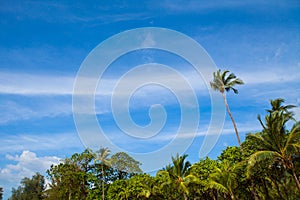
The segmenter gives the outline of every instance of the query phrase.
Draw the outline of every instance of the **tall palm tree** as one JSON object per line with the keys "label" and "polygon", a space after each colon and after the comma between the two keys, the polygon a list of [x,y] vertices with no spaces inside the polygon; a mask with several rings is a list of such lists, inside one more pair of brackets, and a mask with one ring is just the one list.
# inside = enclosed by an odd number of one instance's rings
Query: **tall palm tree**
{"label": "tall palm tree", "polygon": [[[288,110],[293,107],[295,107],[290,105],[286,106],[281,106],[282,100],[279,99],[272,101],[271,100],[272,110],[268,110],[267,109],[268,113],[265,118],[265,123],[263,123],[259,115],[258,118],[263,127],[263,131],[259,133],[255,134],[249,134],[248,137],[251,140],[255,141],[259,146],[260,150],[251,155],[248,161],[248,170],[250,173],[252,169],[257,163],[269,160],[273,163],[277,163],[284,168],[288,170],[291,174],[300,193],[300,183],[296,173],[294,163],[294,159],[295,155],[299,155],[300,149],[300,122],[296,122],[289,132],[285,126],[287,122],[293,118],[293,113]],[[275,103],[281,102],[279,106]]]}
{"label": "tall palm tree", "polygon": [[211,88],[215,90],[220,92],[222,94],[226,108],[233,124],[236,135],[238,142],[239,145],[242,151],[242,148],[240,139],[235,121],[232,115],[227,102],[225,91],[228,92],[231,90],[236,94],[238,94],[238,90],[233,87],[236,85],[240,85],[244,84],[242,80],[238,78],[232,73],[231,72],[228,76],[226,75],[230,72],[228,70],[224,70],[223,73],[219,68],[219,70],[213,73],[213,81],[210,82]]}
{"label": "tall palm tree", "polygon": [[199,180],[192,174],[190,174],[189,167],[191,166],[190,162],[186,161],[185,160],[188,155],[186,154],[182,156],[180,156],[177,154],[174,158],[172,155],[172,158],[173,166],[168,165],[166,168],[158,172],[158,174],[166,175],[170,181],[168,184],[172,183],[176,183],[175,184],[178,189],[178,190],[182,192],[185,200],[187,200],[187,194],[189,194],[189,191],[187,186],[188,184],[193,182],[197,182]]}
{"label": "tall palm tree", "polygon": [[102,200],[104,200],[105,199],[104,186],[105,181],[104,166],[108,166],[110,165],[110,161],[108,157],[110,153],[110,150],[107,148],[100,148],[100,150],[96,151],[96,154],[95,163],[98,161],[100,161],[102,177]]}

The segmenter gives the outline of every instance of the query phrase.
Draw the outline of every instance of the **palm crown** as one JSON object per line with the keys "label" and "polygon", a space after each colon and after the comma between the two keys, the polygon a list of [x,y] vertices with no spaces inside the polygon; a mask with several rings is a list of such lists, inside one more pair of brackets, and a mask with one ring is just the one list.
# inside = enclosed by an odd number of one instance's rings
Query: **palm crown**
{"label": "palm crown", "polygon": [[220,93],[224,93],[225,91],[229,92],[227,91],[233,90],[233,91],[236,95],[238,92],[238,90],[233,87],[236,85],[241,85],[245,83],[240,79],[239,78],[238,79],[234,73],[230,73],[227,77],[227,75],[229,72],[228,70],[224,70],[223,73],[219,68],[219,70],[213,73],[213,80],[210,84],[212,88],[212,89],[222,92]]}

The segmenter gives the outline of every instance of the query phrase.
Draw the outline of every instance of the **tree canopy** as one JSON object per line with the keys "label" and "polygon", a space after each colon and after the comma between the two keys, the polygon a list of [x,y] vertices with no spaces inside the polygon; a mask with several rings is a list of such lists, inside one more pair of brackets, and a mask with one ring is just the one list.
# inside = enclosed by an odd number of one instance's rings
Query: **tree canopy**
{"label": "tree canopy", "polygon": [[143,173],[140,167],[141,163],[135,160],[124,152],[118,152],[111,156],[108,148],[102,148],[97,152],[87,149],[81,153],[75,153],[69,158],[64,159],[60,164],[51,166],[47,172],[48,185],[46,187],[44,176],[37,173],[31,178],[24,178],[18,188],[13,188],[10,200],[44,200],[61,199],[96,200],[105,199],[112,200],[116,199],[125,200],[139,199],[144,200],[163,200],[167,199],[186,200],[204,199],[211,200],[232,200],[237,199],[246,200],[250,199],[259,200],[275,200],[279,199],[288,200],[300,199],[299,181],[300,169],[300,122],[294,120],[293,105],[284,105],[284,99],[275,99],[270,102],[271,108],[266,110],[266,116],[257,118],[263,127],[259,133],[249,133],[241,144],[243,151],[238,146],[227,146],[215,160],[208,157],[192,164],[187,160],[188,154],[172,156],[172,162],[158,171],[155,176]]}

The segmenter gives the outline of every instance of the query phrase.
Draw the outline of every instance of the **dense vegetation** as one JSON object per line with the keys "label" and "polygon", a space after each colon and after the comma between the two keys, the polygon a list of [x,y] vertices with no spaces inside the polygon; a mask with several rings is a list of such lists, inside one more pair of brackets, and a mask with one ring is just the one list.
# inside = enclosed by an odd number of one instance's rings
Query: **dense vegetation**
{"label": "dense vegetation", "polygon": [[[264,118],[258,117],[262,127],[262,131],[257,133],[249,134],[241,145],[242,149],[236,146],[228,147],[223,151],[216,160],[205,158],[196,163],[192,164],[187,161],[187,155],[177,155],[172,158],[172,163],[158,171],[155,177],[142,173],[139,162],[135,160],[125,153],[121,152],[109,157],[110,151],[106,148],[102,148],[95,153],[88,149],[81,153],[76,153],[58,165],[52,166],[47,172],[50,183],[46,187],[44,177],[38,173],[31,178],[24,178],[17,189],[13,189],[10,200],[69,199],[75,200],[105,199],[111,200],[120,199],[151,199],[156,200],[163,199],[205,199],[209,200],[244,199],[271,200],[280,199],[287,200],[300,199],[300,186],[299,182],[300,168],[299,160],[300,140],[300,123],[294,120],[290,105],[283,105],[284,99],[276,99],[271,102],[271,107]],[[288,122],[291,129],[287,128]]]}

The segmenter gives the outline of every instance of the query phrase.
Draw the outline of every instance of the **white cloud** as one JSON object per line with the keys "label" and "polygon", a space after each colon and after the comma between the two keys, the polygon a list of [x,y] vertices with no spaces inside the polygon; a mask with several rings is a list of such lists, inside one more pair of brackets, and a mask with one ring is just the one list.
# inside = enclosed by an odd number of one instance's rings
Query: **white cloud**
{"label": "white cloud", "polygon": [[[73,83],[76,77],[66,76],[40,75],[38,74],[14,73],[0,72],[0,94],[7,95],[11,94],[24,96],[27,97],[20,101],[14,100],[10,98],[9,100],[3,99],[1,100],[0,109],[0,124],[5,124],[13,121],[22,120],[26,120],[34,118],[53,117],[64,115],[72,115],[72,109],[71,96],[73,93]],[[134,87],[134,84],[149,79],[150,74],[154,76],[156,80],[162,79],[164,81],[176,86],[176,90],[181,93],[177,95],[184,95],[186,91],[187,87],[180,84],[175,85],[178,78],[172,74],[152,72],[150,68],[137,76],[133,77],[126,81],[126,85],[122,86],[125,90],[116,94],[113,90],[118,81],[117,77],[105,78],[101,79],[100,85],[95,92],[96,98],[96,103],[100,98],[101,102],[111,100],[108,97],[113,94],[117,98],[124,95],[133,95],[126,93],[126,88]],[[141,102],[147,105],[147,100],[151,101],[152,98],[163,97],[166,104],[175,102],[170,102],[165,98],[164,93],[156,93],[157,85],[151,87],[151,82],[150,85],[135,93],[135,97],[139,97],[146,100]],[[195,74],[190,72],[184,71],[183,74],[190,83],[195,91],[204,89],[207,90],[207,87],[201,82],[201,78]],[[107,112],[110,105],[110,101],[104,108],[103,106],[96,106],[96,113],[101,114]],[[89,77],[83,78],[83,82],[95,82],[94,78]],[[134,106],[142,106],[138,104]]]}
{"label": "white cloud", "polygon": [[51,151],[49,150],[54,150],[74,148],[83,148],[83,145],[82,145],[78,136],[77,133],[73,132],[75,133],[48,133],[42,134],[44,133],[34,134],[28,134],[8,135],[4,135],[1,139],[2,143],[6,145],[0,145],[0,152],[14,152],[21,151],[25,149],[30,149],[31,151],[46,150]]}
{"label": "white cloud", "polygon": [[272,69],[265,69],[269,67],[264,67],[260,70],[251,71],[251,70],[237,72],[236,75],[240,78],[246,83],[244,84],[252,84],[273,83],[282,83],[295,82],[300,81],[299,76],[300,78],[300,72],[298,67],[297,66],[293,67],[279,67],[273,66]]}
{"label": "white cloud", "polygon": [[[0,93],[5,94],[32,95],[73,95],[73,85],[75,81],[75,77],[69,76],[62,76],[46,75],[36,74],[16,73],[12,73],[0,72]],[[173,74],[161,73],[156,72],[149,69],[145,69],[145,71],[137,76],[133,77],[126,82],[130,84],[128,87],[137,82],[140,82],[140,80],[149,79],[149,75],[155,77],[155,80],[162,79],[170,83],[175,81],[179,78]],[[118,80],[114,77],[110,78],[102,78],[100,84],[103,87],[98,87],[97,95],[106,95],[111,94],[114,87]],[[194,73],[187,71],[183,71],[182,74],[188,81],[198,86],[197,89],[202,88],[207,89],[203,82],[199,81],[202,78],[200,76]],[[95,82],[94,78],[87,77],[85,78],[81,78],[83,83]],[[178,85],[178,89],[185,89]]]}
{"label": "white cloud", "polygon": [[36,75],[21,73],[8,73],[0,72],[0,93],[7,94],[35,95],[52,95],[50,94],[58,95],[65,95],[72,94],[73,88],[73,84],[74,78],[66,76],[58,76]]}
{"label": "white cloud", "polygon": [[33,173],[38,172],[43,172],[47,169],[53,164],[58,164],[61,159],[55,156],[51,157],[45,156],[47,157],[39,157],[33,152],[26,150],[24,151],[23,151],[21,155],[13,155],[7,154],[5,158],[11,161],[17,162],[17,164],[11,164],[7,165],[4,169],[1,169],[1,175],[5,174],[9,176],[10,175],[16,175],[22,177],[26,177],[24,176],[30,177]]}
{"label": "white cloud", "polygon": [[19,155],[12,155],[8,154],[6,155],[6,159],[11,162],[16,163],[14,164],[7,164],[4,168],[0,168],[0,180],[1,186],[3,186],[5,192],[4,196],[7,196],[12,187],[17,187],[17,184],[25,177],[29,177],[29,178],[37,172],[44,174],[47,169],[49,169],[52,164],[58,164],[61,160],[62,159],[55,156],[49,156],[39,157],[33,152],[26,150]]}

